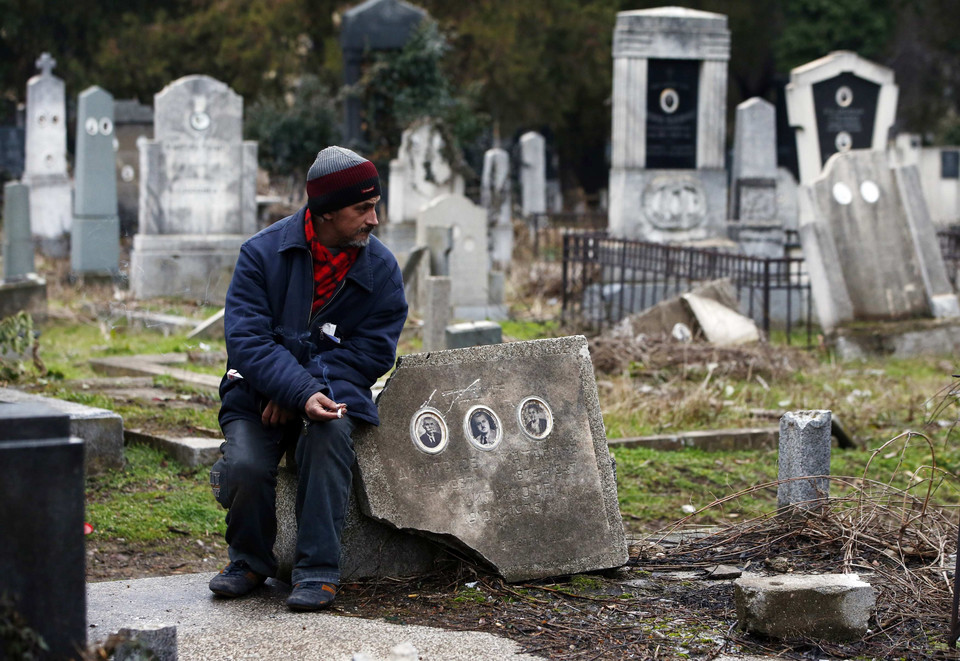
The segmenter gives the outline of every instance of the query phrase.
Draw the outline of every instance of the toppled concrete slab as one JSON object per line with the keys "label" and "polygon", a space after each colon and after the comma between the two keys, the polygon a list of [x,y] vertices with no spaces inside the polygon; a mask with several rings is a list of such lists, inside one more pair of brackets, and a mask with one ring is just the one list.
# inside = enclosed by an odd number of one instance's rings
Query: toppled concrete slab
{"label": "toppled concrete slab", "polygon": [[[688,301],[684,300],[684,296],[694,295],[698,304],[703,301],[708,301],[739,316],[736,291],[730,279],[719,279],[697,287],[687,294],[662,301],[639,314],[628,316],[610,330],[608,334],[615,337],[635,338],[639,336],[669,336],[678,323],[693,329],[702,329],[697,315]],[[708,323],[712,333],[719,336],[720,330]],[[703,302],[700,308],[710,304]]]}
{"label": "toppled concrete slab", "polygon": [[124,432],[124,436],[127,442],[143,444],[163,452],[168,456],[188,468],[195,468],[199,466],[212,466],[220,456],[220,447],[224,439],[220,437],[170,437],[148,433],[139,430],[131,429]]}
{"label": "toppled concrete slab", "polygon": [[385,661],[391,658],[393,648],[405,641],[416,648],[423,659],[442,659],[446,661],[538,661],[539,657],[521,654],[517,643],[485,633],[450,631],[415,625],[401,625],[327,613],[297,613],[289,611],[284,604],[290,587],[272,580],[250,597],[236,600],[217,599],[207,588],[211,573],[87,584],[87,602],[88,640],[91,645],[102,643],[108,635],[126,627],[140,629],[159,626],[177,626],[179,658],[199,661],[233,659],[325,659],[347,661],[357,654],[363,654],[373,661]]}
{"label": "toppled concrete slab", "polygon": [[690,293],[680,297],[686,303],[708,341],[718,346],[729,346],[756,342],[760,340],[759,329],[753,320],[710,298]]}
{"label": "toppled concrete slab", "polygon": [[180,316],[140,310],[132,310],[124,308],[118,315],[126,318],[128,325],[134,328],[148,329],[162,332],[165,336],[172,333],[183,332],[196,326],[196,320]]}
{"label": "toppled concrete slab", "polygon": [[187,336],[187,338],[194,338],[199,337],[215,339],[223,338],[225,333],[224,324],[225,308],[221,308],[218,312],[196,325]]}
{"label": "toppled concrete slab", "polygon": [[777,447],[779,436],[779,427],[687,431],[641,437],[633,437],[608,440],[608,447],[641,447],[659,450],[681,450],[687,448],[696,448],[707,451],[722,451],[748,449],[772,449]]}
{"label": "toppled concrete slab", "polygon": [[84,405],[73,402],[38,395],[8,388],[0,388],[0,402],[14,403],[27,402],[40,403],[68,415],[70,419],[70,434],[84,440],[85,473],[89,475],[96,475],[110,469],[121,469],[125,463],[123,446],[124,442],[123,420],[117,413],[104,409]]}
{"label": "toppled concrete slab", "polygon": [[735,600],[739,627],[749,632],[777,638],[808,637],[838,642],[861,638],[867,632],[869,620],[875,609],[876,597],[874,589],[855,574],[805,575],[791,575],[742,578],[735,581]]}
{"label": "toppled concrete slab", "polygon": [[381,426],[361,426],[355,436],[358,460],[360,506],[366,514],[398,528],[416,531],[480,557],[511,582],[621,566],[627,560],[627,549],[591,361],[585,337],[573,337],[510,343],[403,356],[378,400]]}
{"label": "toppled concrete slab", "polygon": [[217,392],[219,388],[221,377],[194,372],[181,368],[173,367],[173,365],[186,363],[188,359],[187,355],[182,353],[170,353],[168,354],[132,356],[116,356],[91,359],[89,363],[94,370],[103,374],[118,376],[168,376],[185,383]]}

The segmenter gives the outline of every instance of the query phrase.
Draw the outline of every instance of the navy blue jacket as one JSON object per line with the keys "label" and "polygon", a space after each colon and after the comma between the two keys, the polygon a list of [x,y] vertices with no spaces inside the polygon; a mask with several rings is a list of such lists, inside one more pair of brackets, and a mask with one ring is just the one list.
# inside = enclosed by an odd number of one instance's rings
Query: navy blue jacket
{"label": "navy blue jacket", "polygon": [[336,402],[347,404],[347,414],[374,424],[380,424],[370,387],[394,365],[398,339],[408,313],[400,270],[393,254],[374,236],[361,251],[331,300],[311,317],[314,288],[312,258],[304,233],[305,207],[252,236],[242,246],[226,297],[225,332],[228,357],[227,371],[220,385],[221,407],[219,417],[221,425],[235,419],[259,420],[264,407],[271,400],[283,407],[302,412],[308,398],[319,390]]}

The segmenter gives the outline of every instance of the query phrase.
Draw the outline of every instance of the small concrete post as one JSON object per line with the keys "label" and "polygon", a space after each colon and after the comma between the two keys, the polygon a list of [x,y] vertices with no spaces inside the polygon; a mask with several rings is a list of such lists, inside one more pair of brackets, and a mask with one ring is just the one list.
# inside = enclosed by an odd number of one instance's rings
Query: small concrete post
{"label": "small concrete post", "polygon": [[[778,478],[781,482],[778,488],[778,510],[800,503],[829,497],[829,480],[824,477],[809,480],[793,479],[808,476],[828,476],[830,471],[831,433],[831,410],[813,410],[788,412],[780,420],[778,467]],[[811,501],[807,507],[812,508],[817,504]]]}
{"label": "small concrete post", "polygon": [[451,280],[449,276],[427,276],[426,281],[426,300],[423,333],[423,351],[428,352],[446,349],[446,328],[450,321],[451,315],[451,305],[450,301],[451,289]]}
{"label": "small concrete post", "polygon": [[426,227],[426,239],[430,252],[430,258],[431,272],[433,275],[444,276],[449,275],[449,254],[453,247],[453,227]]}
{"label": "small concrete post", "polygon": [[8,281],[20,279],[30,273],[35,272],[34,253],[30,223],[29,186],[18,182],[9,182],[4,185],[3,232],[3,278]]}

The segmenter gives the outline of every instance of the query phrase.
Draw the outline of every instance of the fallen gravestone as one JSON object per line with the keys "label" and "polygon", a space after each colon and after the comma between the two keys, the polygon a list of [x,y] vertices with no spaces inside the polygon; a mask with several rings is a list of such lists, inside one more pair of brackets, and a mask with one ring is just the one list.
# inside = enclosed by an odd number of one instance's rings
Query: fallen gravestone
{"label": "fallen gravestone", "polygon": [[492,345],[404,356],[378,399],[381,425],[359,428],[356,438],[359,483],[357,493],[364,514],[403,530],[415,531],[454,547],[473,552],[511,582],[621,566],[628,558],[613,469],[607,447],[592,365],[584,336],[571,337]]}

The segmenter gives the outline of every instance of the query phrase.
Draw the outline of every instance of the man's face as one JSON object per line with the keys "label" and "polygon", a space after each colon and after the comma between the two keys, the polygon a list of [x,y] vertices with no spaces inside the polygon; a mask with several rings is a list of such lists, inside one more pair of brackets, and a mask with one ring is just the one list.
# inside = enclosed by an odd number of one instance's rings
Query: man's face
{"label": "man's face", "polygon": [[490,422],[488,418],[485,414],[478,415],[476,420],[478,432],[481,434],[485,434],[489,433],[490,429]]}
{"label": "man's face", "polygon": [[376,210],[376,205],[380,199],[380,195],[368,200],[325,214],[324,221],[318,228],[318,235],[323,243],[329,247],[363,247],[368,244],[371,231],[378,225]]}
{"label": "man's face", "polygon": [[524,418],[525,422],[529,425],[534,423],[539,419],[539,415],[538,406],[532,405],[528,406],[524,409]]}
{"label": "man's face", "polygon": [[423,420],[423,426],[426,433],[432,434],[438,432],[439,428],[436,420],[432,418],[428,417]]}

